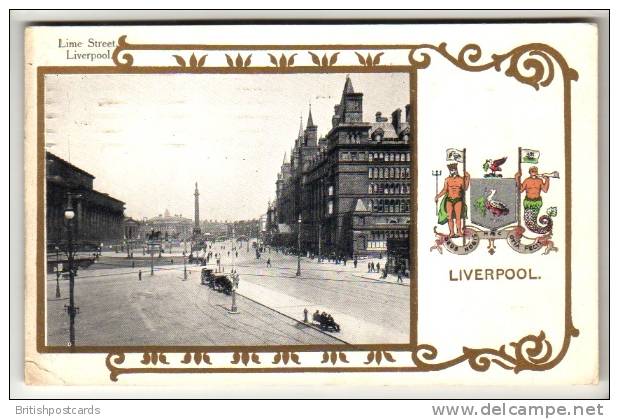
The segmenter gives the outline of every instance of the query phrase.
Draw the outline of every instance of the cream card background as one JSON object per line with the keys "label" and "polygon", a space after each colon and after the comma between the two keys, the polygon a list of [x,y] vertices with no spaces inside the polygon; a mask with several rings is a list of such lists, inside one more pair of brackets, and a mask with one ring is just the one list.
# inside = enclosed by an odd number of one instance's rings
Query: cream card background
{"label": "cream card background", "polygon": [[[26,36],[26,142],[25,150],[26,188],[26,220],[35,220],[36,94],[36,67],[44,65],[73,65],[57,47],[58,37],[116,39],[125,33],[132,43],[286,44],[409,44],[446,42],[454,55],[467,43],[479,43],[485,54],[504,53],[516,46],[531,42],[543,42],[557,49],[579,74],[579,81],[572,83],[572,119],[573,217],[572,234],[573,322],[581,335],[572,341],[567,355],[557,367],[545,372],[522,372],[517,375],[497,367],[481,374],[473,371],[466,363],[439,372],[398,374],[394,373],[247,375],[240,376],[203,374],[163,375],[124,375],[121,384],[200,384],[235,385],[313,383],[350,385],[377,382],[394,385],[427,384],[516,384],[591,383],[597,380],[597,208],[591,202],[596,202],[597,122],[596,98],[597,78],[595,26],[582,24],[537,24],[533,25],[404,25],[259,27],[240,26],[223,27],[52,27],[31,29]],[[561,107],[560,75],[556,72],[554,83],[538,92],[492,70],[477,75],[457,70],[438,55],[433,55],[431,67],[420,72],[419,83],[419,254],[425,257],[419,260],[419,341],[431,340],[442,355],[456,354],[462,345],[487,345],[494,347],[538,330],[532,330],[529,321],[533,317],[553,342],[560,340],[563,311],[562,299],[556,298],[563,286],[562,264],[563,238],[555,236],[561,251],[544,257],[536,255],[530,257],[545,262],[538,267],[546,282],[456,284],[450,289],[443,273],[431,267],[452,262],[455,256],[424,253],[432,242],[434,180],[429,170],[444,165],[444,147],[466,146],[472,163],[489,155],[509,153],[514,164],[513,150],[519,145],[543,150],[540,166],[563,171],[561,139],[553,153],[535,145],[540,138],[562,138]],[[35,318],[35,223],[26,225],[26,381],[38,384],[109,384],[109,372],[104,364],[105,354],[38,354],[34,346]],[[546,203],[557,202],[561,225],[563,180],[554,181]],[[498,244],[496,255],[487,263],[520,263],[510,250]],[[92,61],[78,65],[112,65],[111,61]],[[429,150],[423,142],[428,135],[435,142]],[[479,248],[470,258],[487,258]],[[444,102],[451,88],[457,94],[449,95],[449,107]],[[479,121],[482,109],[490,116]],[[505,138],[505,144],[492,142],[497,138]]]}
{"label": "cream card background", "polygon": [[[418,225],[420,342],[434,344],[447,360],[462,353],[461,346],[497,348],[531,334],[538,335],[543,329],[556,354],[563,341],[565,290],[565,178],[563,122],[563,85],[560,76],[549,86],[538,91],[494,71],[475,73],[462,71],[444,60],[436,59],[428,69],[420,72],[418,93],[419,121],[418,151],[419,159],[419,220]],[[516,254],[503,239],[495,241],[496,253],[491,256],[486,248],[489,242],[482,240],[476,251],[466,256],[454,255],[445,250],[442,255],[428,248],[434,244],[432,229],[436,224],[435,205],[435,181],[431,170],[442,169],[442,175],[439,179],[439,191],[447,172],[445,154],[447,148],[467,148],[467,170],[473,178],[483,178],[482,164],[487,158],[509,157],[502,169],[503,178],[513,178],[518,168],[518,146],[541,150],[539,166],[542,172],[556,170],[562,175],[561,179],[552,179],[549,193],[544,196],[544,209],[553,205],[559,206],[559,214],[554,219],[553,239],[560,250],[543,256],[543,251],[530,255]],[[460,269],[530,268],[542,280],[449,281],[451,269],[456,277]],[[468,206],[468,226],[474,208],[471,201]],[[527,176],[528,165],[523,164],[523,181]],[[437,228],[442,233],[448,232],[447,225]]]}

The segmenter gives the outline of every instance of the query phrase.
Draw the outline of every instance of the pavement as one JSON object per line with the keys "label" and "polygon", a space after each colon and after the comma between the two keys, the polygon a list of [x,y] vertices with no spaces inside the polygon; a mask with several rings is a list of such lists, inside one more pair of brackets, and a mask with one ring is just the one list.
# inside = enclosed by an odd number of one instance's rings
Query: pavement
{"label": "pavement", "polygon": [[[384,259],[365,259],[355,268],[353,263],[336,264],[324,261],[320,263],[315,259],[301,258],[301,277],[296,277],[297,257],[272,251],[263,253],[260,260],[255,260],[255,253],[242,250],[238,252],[238,258],[233,258],[225,248],[222,252],[221,265],[227,273],[234,269],[240,274],[239,294],[293,318],[303,321],[303,309],[307,307],[310,319],[315,310],[324,311],[332,315],[341,328],[341,332],[327,332],[331,335],[348,343],[408,343],[410,339],[410,295],[409,278],[403,278],[403,283],[398,283],[396,275],[389,275],[384,279],[380,273],[367,273],[367,263],[371,262],[384,264]],[[266,262],[271,259],[271,267],[267,267]],[[213,264],[208,265],[212,268],[217,266]]]}
{"label": "pavement", "polygon": [[247,281],[244,281],[238,288],[237,294],[257,302],[291,318],[304,321],[304,309],[308,309],[308,319],[311,324],[312,315],[316,310],[329,312],[340,326],[340,332],[326,331],[323,332],[346,343],[405,343],[409,341],[409,335],[357,317],[347,314],[335,307],[330,307],[310,300],[298,298],[276,290]]}

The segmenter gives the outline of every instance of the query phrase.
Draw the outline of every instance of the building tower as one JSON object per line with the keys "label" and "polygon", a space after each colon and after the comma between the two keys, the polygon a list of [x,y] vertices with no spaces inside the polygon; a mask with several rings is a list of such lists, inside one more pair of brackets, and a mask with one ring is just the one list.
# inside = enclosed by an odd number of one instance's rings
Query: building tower
{"label": "building tower", "polygon": [[315,147],[317,146],[317,126],[313,124],[313,119],[311,109],[311,105],[310,103],[307,125],[306,129],[304,133],[304,146]]}
{"label": "building tower", "polygon": [[201,233],[200,225],[199,212],[199,194],[198,185],[196,181],[195,186],[195,190],[194,194],[195,200],[194,207],[195,205],[194,218],[194,227],[193,232],[194,236],[199,236]]}

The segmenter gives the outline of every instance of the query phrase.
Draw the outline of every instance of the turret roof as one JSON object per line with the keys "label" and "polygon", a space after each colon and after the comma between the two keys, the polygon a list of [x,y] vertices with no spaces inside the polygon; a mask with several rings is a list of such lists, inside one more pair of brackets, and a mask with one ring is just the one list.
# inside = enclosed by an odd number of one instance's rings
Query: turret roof
{"label": "turret roof", "polygon": [[314,125],[312,116],[311,107],[311,103],[309,106],[309,114],[307,123],[307,127],[313,127]]}

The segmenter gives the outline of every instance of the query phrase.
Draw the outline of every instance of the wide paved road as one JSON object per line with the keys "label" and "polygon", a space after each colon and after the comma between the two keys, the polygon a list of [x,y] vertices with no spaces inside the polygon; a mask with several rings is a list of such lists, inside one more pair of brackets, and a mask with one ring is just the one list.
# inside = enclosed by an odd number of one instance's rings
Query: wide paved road
{"label": "wide paved road", "polygon": [[[300,278],[296,276],[297,266],[297,257],[289,255],[283,255],[274,251],[263,253],[258,261],[255,257],[255,253],[244,250],[239,251],[234,265],[241,278],[239,292],[243,294],[243,283],[247,281],[309,302],[321,311],[345,313],[355,318],[385,329],[384,334],[388,340],[391,330],[400,337],[392,339],[380,343],[408,343],[410,324],[410,287],[395,283],[379,280],[380,275],[376,273],[367,273],[367,261],[361,262],[356,269],[348,261],[347,266],[319,262],[302,257]],[[232,258],[227,256],[227,249],[223,254],[222,262],[227,272],[232,268]],[[267,259],[271,259],[271,268],[266,266]],[[350,343],[379,343],[356,341]],[[302,318],[302,307],[297,315]]]}
{"label": "wide paved road", "polygon": [[[311,307],[356,318],[360,323],[382,328],[388,338],[391,330],[396,337],[383,343],[403,343],[407,341],[410,327],[409,318],[409,286],[378,280],[378,274],[367,274],[367,265],[354,269],[350,261],[346,267],[329,263],[321,264],[302,258],[302,277],[296,277],[296,257],[267,252],[257,261],[253,249],[240,248],[238,258],[228,257],[229,243],[225,249],[216,249],[219,245],[214,245],[212,251],[222,252],[222,266],[229,273],[233,264],[242,278],[237,298],[240,314],[228,314],[231,298],[201,285],[198,272],[192,273],[187,281],[183,280],[182,265],[160,266],[151,278],[148,269],[142,268],[142,281],[138,280],[137,267],[99,269],[96,264],[87,269],[81,269],[76,280],[76,301],[80,308],[76,324],[76,345],[256,345],[337,344],[343,342],[336,334],[329,335],[302,324],[302,308],[291,305],[298,299],[311,302]],[[50,274],[47,283],[48,345],[66,345],[68,340],[68,317],[63,306],[68,303],[68,281],[61,280],[61,299],[55,299],[55,274]],[[291,308],[270,307],[267,303],[273,299],[243,298],[243,291],[248,289],[248,283],[264,288],[267,298],[270,290],[279,296],[290,296]],[[272,267],[266,268],[267,258],[271,259]],[[369,343],[362,340],[349,343]]]}

